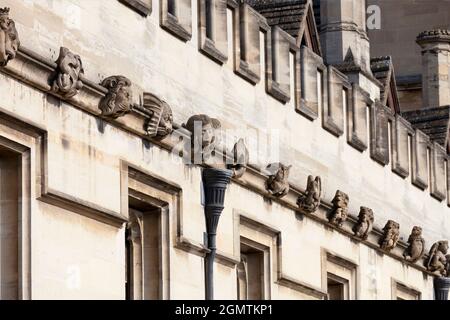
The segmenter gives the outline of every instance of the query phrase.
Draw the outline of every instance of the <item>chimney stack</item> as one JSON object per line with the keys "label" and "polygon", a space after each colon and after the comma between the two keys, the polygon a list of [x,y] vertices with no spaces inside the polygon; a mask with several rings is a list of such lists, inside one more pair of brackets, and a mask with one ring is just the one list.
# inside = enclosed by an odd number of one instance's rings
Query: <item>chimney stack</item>
{"label": "chimney stack", "polygon": [[449,80],[450,46],[450,30],[432,30],[420,33],[416,41],[422,47],[422,86],[423,108],[435,108],[450,105],[450,84]]}

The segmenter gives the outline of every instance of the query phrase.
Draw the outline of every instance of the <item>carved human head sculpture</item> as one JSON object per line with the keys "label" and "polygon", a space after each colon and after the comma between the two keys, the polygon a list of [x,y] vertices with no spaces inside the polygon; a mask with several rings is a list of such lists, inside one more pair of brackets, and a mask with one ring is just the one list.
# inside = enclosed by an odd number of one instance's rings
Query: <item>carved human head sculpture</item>
{"label": "carved human head sculpture", "polygon": [[9,18],[9,8],[0,8],[0,67],[6,66],[9,61],[15,58],[20,45],[19,37],[13,20]]}
{"label": "carved human head sculpture", "polygon": [[131,81],[127,78],[123,76],[112,76],[107,78],[102,81],[101,85],[108,89],[108,93],[103,98],[100,102],[99,108],[101,109],[102,115],[111,117],[116,118],[124,115],[130,111],[131,109],[132,94],[131,89]]}
{"label": "carved human head sculpture", "polygon": [[144,93],[144,106],[153,113],[146,127],[146,133],[151,137],[162,138],[172,133],[173,129],[173,115],[172,111],[170,107],[166,102],[161,100],[153,94],[148,93]]}
{"label": "carved human head sculpture", "polygon": [[217,131],[221,126],[219,120],[212,118],[207,115],[203,114],[195,115],[190,117],[185,125],[186,129],[191,132],[191,147],[192,152],[196,154],[201,155],[201,161],[206,160],[211,155],[215,148],[218,141]]}

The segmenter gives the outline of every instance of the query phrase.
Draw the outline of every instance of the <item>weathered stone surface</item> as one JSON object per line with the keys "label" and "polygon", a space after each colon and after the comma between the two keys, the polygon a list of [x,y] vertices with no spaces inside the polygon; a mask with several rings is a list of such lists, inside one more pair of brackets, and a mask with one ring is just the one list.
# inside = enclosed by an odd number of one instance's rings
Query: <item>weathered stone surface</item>
{"label": "weathered stone surface", "polygon": [[143,98],[144,99],[143,104],[144,108],[148,109],[152,113],[150,118],[148,122],[145,126],[145,130],[150,137],[159,138],[163,138],[172,133],[173,129],[173,116],[172,111],[170,107],[166,102],[161,100],[153,94],[148,93],[144,93]]}
{"label": "weathered stone surface", "polygon": [[449,270],[449,266],[450,260],[447,254],[448,250],[448,240],[443,240],[435,243],[433,245],[430,249],[425,265],[428,271],[435,273],[438,276],[442,276],[444,277],[448,275]]}
{"label": "weathered stone surface", "polygon": [[311,213],[315,212],[319,208],[322,190],[321,178],[318,176],[314,177],[311,175],[308,177],[306,190],[304,195],[300,196],[297,200],[297,203],[300,208],[301,209],[306,212]]}
{"label": "weathered stone surface", "polygon": [[271,32],[271,55],[266,63],[270,63],[271,74],[267,74],[268,78],[268,93],[270,94],[280,101],[285,103],[290,100],[290,47],[294,44],[291,37],[288,34],[278,27],[272,27]]}
{"label": "weathered stone surface", "polygon": [[261,69],[260,62],[260,30],[262,22],[259,14],[252,8],[249,5],[242,3],[238,9],[239,19],[236,23],[240,24],[236,28],[239,32],[235,34],[235,45],[240,49],[235,52],[235,72],[239,75],[253,84],[259,83],[260,79]]}
{"label": "weathered stone surface", "polygon": [[344,106],[348,106],[351,101],[350,91],[351,87],[346,76],[331,66],[328,66],[327,72],[328,90],[328,103],[323,105],[322,110],[322,124],[325,129],[337,136],[343,135],[344,130]]}
{"label": "weathered stone surface", "polygon": [[228,58],[227,53],[228,49],[227,38],[227,0],[201,0],[198,5],[200,10],[199,19],[199,36],[200,40],[199,42],[200,50],[214,60],[221,64],[227,61]]}
{"label": "weathered stone surface", "polygon": [[374,221],[374,214],[372,210],[372,209],[362,206],[361,205],[357,223],[354,225],[353,229],[354,235],[364,240],[365,240],[369,237],[368,236],[372,230]]}
{"label": "weathered stone surface", "polygon": [[389,162],[390,153],[389,146],[389,139],[388,124],[392,118],[392,115],[389,109],[381,104],[378,100],[371,108],[370,116],[371,124],[371,135],[370,139],[371,143],[371,147],[370,150],[372,159],[373,159],[383,165],[387,165]]}
{"label": "weathered stone surface", "polygon": [[368,109],[372,107],[373,102],[370,98],[368,94],[360,88],[358,84],[352,84],[352,103],[348,104],[347,121],[347,140],[349,144],[355,148],[360,151],[364,151],[368,147],[367,126],[368,126],[367,119],[367,115]]}
{"label": "weathered stone surface", "polygon": [[191,163],[198,164],[207,163],[214,154],[218,143],[218,131],[221,127],[220,121],[205,114],[192,115],[185,124],[185,128],[191,133],[190,145]]}
{"label": "weathered stone surface", "polygon": [[249,162],[249,152],[246,145],[244,141],[241,137],[234,145],[232,152],[233,156],[233,162],[232,164],[228,164],[228,169],[232,170],[233,172],[233,177],[235,178],[239,178],[243,176],[246,170],[246,168]]}
{"label": "weathered stone surface", "polygon": [[76,95],[83,86],[80,76],[84,76],[84,71],[81,59],[79,55],[73,54],[68,48],[61,47],[59,56],[57,62],[56,60],[57,67],[55,79],[53,80],[52,91],[57,94],[58,94],[67,99],[72,97]]}
{"label": "weathered stone surface", "polygon": [[348,216],[348,210],[349,198],[347,194],[339,190],[337,190],[335,196],[332,201],[333,207],[330,213],[328,218],[330,223],[334,224],[340,227],[342,227],[345,221],[347,220]]}
{"label": "weathered stone surface", "polygon": [[161,27],[174,35],[183,41],[187,41],[191,39],[192,35],[192,21],[191,0],[161,0],[160,3],[160,21]]}
{"label": "weathered stone surface", "polygon": [[130,89],[131,82],[128,78],[121,76],[112,76],[107,78],[102,81],[101,85],[108,89],[108,92],[105,96],[100,102],[99,107],[102,112],[102,115],[105,116],[115,118],[123,116],[131,110],[132,93]]}
{"label": "weathered stone surface", "polygon": [[410,166],[409,153],[409,146],[410,142],[409,137],[412,141],[412,136],[414,132],[410,123],[400,116],[396,115],[394,124],[393,128],[392,139],[392,171],[405,178],[409,175],[410,171],[409,166]]}
{"label": "weathered stone surface", "polygon": [[431,172],[430,191],[431,195],[440,201],[444,200],[446,198],[446,194],[447,182],[445,178],[446,176],[446,160],[448,159],[446,151],[443,147],[435,142],[432,146],[431,151],[431,155],[430,159],[431,163]]}
{"label": "weathered stone surface", "polygon": [[9,17],[10,8],[0,8],[0,67],[6,66],[9,61],[14,59],[16,55],[20,45],[19,35],[15,26],[15,22]]}
{"label": "weathered stone surface", "polygon": [[421,131],[416,129],[413,137],[412,150],[412,183],[418,187],[425,190],[428,186],[428,157],[429,137]]}
{"label": "weathered stone surface", "polygon": [[400,238],[400,225],[396,222],[392,220],[389,220],[386,224],[383,229],[383,235],[380,239],[379,243],[381,248],[382,249],[389,252],[390,251],[395,248]]}
{"label": "weathered stone surface", "polygon": [[[326,68],[321,57],[315,54],[312,50],[304,46],[301,49],[301,100],[300,105],[296,106],[296,110],[301,114],[311,120],[315,120],[318,116],[319,109],[319,105],[322,106],[328,102],[327,96],[327,81]],[[322,96],[318,98],[318,88],[321,87]],[[317,84],[319,80],[321,84]]]}
{"label": "weathered stone surface", "polygon": [[287,166],[280,163],[275,163],[268,165],[266,169],[271,173],[268,178],[266,182],[266,187],[267,191],[276,197],[280,198],[285,196],[289,191],[289,184],[288,180],[291,166]]}
{"label": "weathered stone surface", "polygon": [[408,239],[408,248],[404,251],[403,255],[405,259],[412,262],[416,262],[420,259],[421,259],[425,251],[425,241],[423,237],[422,236],[422,228],[418,226],[414,226]]}

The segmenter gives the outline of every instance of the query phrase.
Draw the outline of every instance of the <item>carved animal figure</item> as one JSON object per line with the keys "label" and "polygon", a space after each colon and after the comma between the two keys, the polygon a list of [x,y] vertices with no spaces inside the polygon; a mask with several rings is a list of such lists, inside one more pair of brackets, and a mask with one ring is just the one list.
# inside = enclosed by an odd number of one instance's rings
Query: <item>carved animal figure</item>
{"label": "carved animal figure", "polygon": [[431,248],[429,252],[429,257],[425,265],[428,271],[432,272],[440,276],[447,276],[450,263],[446,256],[448,249],[448,241],[444,240],[443,241],[439,241],[434,244]]}
{"label": "carved animal figure", "polygon": [[388,220],[386,224],[383,229],[383,235],[380,240],[380,246],[383,250],[387,251],[391,251],[397,244],[399,239],[399,227],[400,227],[398,223],[392,220]]}
{"label": "carved animal figure", "polygon": [[419,260],[423,256],[425,249],[425,241],[423,237],[422,236],[422,228],[418,226],[414,226],[410,235],[408,239],[408,243],[409,245],[407,249],[406,248],[403,254],[404,258],[408,261],[415,262]]}
{"label": "carved animal figure", "polygon": [[212,118],[204,114],[198,114],[190,117],[185,125],[186,129],[191,132],[191,149],[192,159],[193,163],[198,164],[204,163],[210,158],[217,146],[218,140],[217,130],[220,129],[221,125],[219,120]]}
{"label": "carved animal figure", "polygon": [[321,188],[321,179],[318,175],[314,178],[311,174],[310,176],[309,174],[307,182],[307,187],[304,195],[300,196],[297,201],[298,206],[304,211],[310,213],[316,211],[320,204],[321,194],[322,189]]}
{"label": "carved animal figure", "polygon": [[275,163],[267,166],[267,170],[275,173],[271,174],[266,182],[266,189],[273,195],[280,198],[286,195],[289,191],[289,187],[288,178],[292,165],[286,166],[280,163]]}
{"label": "carved animal figure", "polygon": [[56,76],[53,82],[52,89],[55,93],[58,93],[64,97],[69,98],[75,96],[83,86],[80,76],[84,74],[84,70],[82,64],[80,56],[73,54],[68,48],[61,47],[59,56],[57,62],[56,60],[57,65]]}
{"label": "carved animal figure", "polygon": [[10,9],[5,7],[6,8],[0,8],[0,67],[6,66],[8,62],[14,59],[20,46],[20,42],[18,33],[16,29],[15,24],[13,20],[9,18]]}
{"label": "carved animal figure", "polygon": [[374,219],[374,215],[372,209],[362,206],[361,205],[360,210],[358,217],[358,222],[354,225],[353,230],[354,234],[358,237],[364,240],[366,240],[373,227]]}
{"label": "carved animal figure", "polygon": [[229,164],[227,167],[233,171],[233,177],[237,178],[242,177],[246,170],[246,167],[249,161],[249,153],[244,141],[241,137],[235,144],[232,151],[233,157],[233,164]]}
{"label": "carved animal figure", "polygon": [[173,132],[173,115],[172,111],[170,107],[166,102],[161,100],[153,94],[148,93],[144,93],[144,107],[148,109],[152,114],[145,128],[148,136],[155,138],[163,138]]}
{"label": "carved animal figure", "polygon": [[332,211],[331,212],[329,216],[329,222],[336,225],[341,227],[347,219],[348,217],[348,208],[349,198],[347,194],[339,190],[337,190],[335,196],[332,201],[333,205]]}
{"label": "carved animal figure", "polygon": [[131,86],[131,81],[123,76],[112,76],[107,78],[102,81],[101,85],[108,89],[108,93],[103,98],[100,102],[99,107],[102,112],[102,115],[111,117],[116,118],[124,115],[130,111],[131,109],[132,93],[130,88]]}

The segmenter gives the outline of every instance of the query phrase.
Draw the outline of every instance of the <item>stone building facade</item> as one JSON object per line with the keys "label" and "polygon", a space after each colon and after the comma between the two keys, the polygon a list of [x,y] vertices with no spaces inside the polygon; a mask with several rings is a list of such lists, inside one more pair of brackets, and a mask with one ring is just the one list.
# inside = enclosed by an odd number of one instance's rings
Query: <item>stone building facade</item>
{"label": "stone building facade", "polygon": [[[365,1],[347,0],[321,1],[319,6],[311,0],[250,1],[222,0],[132,0],[88,1],[0,0],[0,229],[0,299],[205,299],[205,259],[211,252],[213,243],[206,241],[205,203],[210,200],[204,188],[206,168],[214,167],[233,175],[226,189],[224,207],[218,226],[214,269],[215,299],[434,299],[434,280],[448,274],[447,251],[450,228],[447,147],[410,122],[398,111],[398,99],[391,57],[370,57],[370,41],[365,28]],[[449,92],[439,90],[432,93],[434,100]],[[440,60],[430,51],[430,62]]]}

